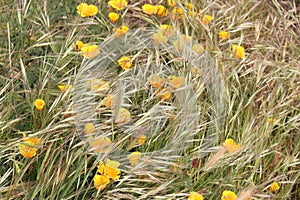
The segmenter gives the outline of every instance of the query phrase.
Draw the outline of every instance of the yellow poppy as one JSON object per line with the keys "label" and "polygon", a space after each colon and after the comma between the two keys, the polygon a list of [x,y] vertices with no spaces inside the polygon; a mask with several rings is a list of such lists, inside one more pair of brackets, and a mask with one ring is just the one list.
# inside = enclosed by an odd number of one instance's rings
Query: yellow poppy
{"label": "yellow poppy", "polygon": [[119,14],[114,12],[110,12],[108,15],[109,18],[112,23],[115,23],[119,18]]}
{"label": "yellow poppy", "polygon": [[83,46],[85,45],[82,41],[78,40],[75,42],[74,41],[73,47],[76,51],[80,51]]}
{"label": "yellow poppy", "polygon": [[114,28],[113,31],[115,33],[115,37],[117,37],[117,38],[127,33],[129,29],[126,25],[122,25],[122,26],[118,28]]}
{"label": "yellow poppy", "polygon": [[24,158],[30,158],[36,155],[37,150],[39,145],[41,145],[42,140],[41,139],[36,137],[30,138],[27,137],[26,134],[23,134],[23,142],[18,145],[19,147],[19,151]]}
{"label": "yellow poppy", "polygon": [[84,129],[84,133],[87,134],[85,135],[94,133],[95,129],[94,125],[91,123],[86,123]]}
{"label": "yellow poppy", "polygon": [[149,4],[145,4],[142,6],[142,10],[145,14],[149,15],[153,15],[157,13],[157,9],[158,7],[154,5]]}
{"label": "yellow poppy", "polygon": [[89,5],[86,3],[82,3],[78,5],[77,8],[77,13],[81,15],[81,17],[88,17],[96,15],[98,12],[98,8],[94,5]]}
{"label": "yellow poppy", "polygon": [[127,157],[131,165],[132,166],[136,166],[138,164],[142,154],[140,153],[142,152],[134,152],[130,154],[127,156]]}
{"label": "yellow poppy", "polygon": [[162,5],[157,5],[156,7],[157,13],[156,13],[158,17],[163,17],[168,15],[168,10]]}
{"label": "yellow poppy", "polygon": [[164,88],[162,89],[157,91],[155,94],[159,100],[164,101],[169,101],[170,98],[172,94],[172,89],[170,88]]}
{"label": "yellow poppy", "polygon": [[171,86],[177,89],[183,86],[184,84],[184,77],[179,77],[171,75],[171,76],[168,77],[168,81]]}
{"label": "yellow poppy", "polygon": [[107,176],[96,174],[93,180],[94,180],[94,185],[97,190],[101,190],[105,189],[105,188],[110,182],[109,178],[105,177]]}
{"label": "yellow poppy", "polygon": [[241,145],[240,144],[236,144],[236,142],[232,139],[226,139],[224,143],[223,142],[223,146],[225,146],[228,152],[231,153],[235,152],[241,149]]}
{"label": "yellow poppy", "polygon": [[196,44],[192,46],[192,49],[196,54],[201,55],[204,51],[204,47],[203,46],[199,44]]}
{"label": "yellow poppy", "polygon": [[232,48],[233,53],[234,53],[236,58],[240,58],[241,59],[245,58],[245,56],[244,47],[236,45],[233,45]]}
{"label": "yellow poppy", "polygon": [[61,92],[65,92],[71,89],[72,89],[73,86],[71,85],[64,85],[60,84],[62,85],[58,85],[58,87]]}
{"label": "yellow poppy", "polygon": [[203,200],[203,196],[197,192],[190,192],[190,194],[188,198],[188,200]]}
{"label": "yellow poppy", "polygon": [[166,24],[162,24],[159,29],[159,33],[160,32],[164,35],[169,37],[169,36],[173,35],[174,31],[173,33],[173,29],[172,26]]}
{"label": "yellow poppy", "polygon": [[96,56],[100,53],[100,49],[99,49],[98,45],[84,45],[81,49],[82,54],[85,58],[90,59],[94,58]]}
{"label": "yellow poppy", "polygon": [[158,33],[154,33],[152,37],[153,40],[156,45],[162,45],[162,44],[167,42],[168,39],[167,36],[164,35],[160,32],[156,32]]}
{"label": "yellow poppy", "polygon": [[275,181],[270,185],[269,190],[269,191],[274,192],[274,191],[278,191],[280,187],[278,183],[278,182]]}
{"label": "yellow poppy", "polygon": [[147,140],[147,136],[143,134],[144,135],[139,136],[137,141],[139,145],[143,145],[146,141]]}
{"label": "yellow poppy", "polygon": [[129,70],[128,69],[132,68],[133,64],[131,61],[131,58],[127,56],[123,56],[118,60],[118,64],[125,70]]}
{"label": "yellow poppy", "polygon": [[119,179],[119,175],[121,171],[117,168],[120,166],[120,163],[116,161],[113,161],[107,158],[106,160],[105,158],[105,165],[102,161],[98,166],[98,172],[102,175],[106,176],[106,177],[114,180],[118,180]]}
{"label": "yellow poppy", "polygon": [[35,106],[38,111],[44,110],[43,109],[45,104],[44,100],[40,99],[36,99],[34,103]]}
{"label": "yellow poppy", "polygon": [[220,31],[219,34],[219,38],[222,39],[229,39],[230,35],[229,32],[225,31]]}
{"label": "yellow poppy", "polygon": [[88,141],[94,152],[95,153],[107,153],[107,151],[111,149],[111,143],[112,143],[110,139],[108,137],[104,137],[94,138],[92,137],[88,139]]}
{"label": "yellow poppy", "polygon": [[174,0],[167,0],[167,3],[169,7],[173,7],[176,6],[176,1]]}
{"label": "yellow poppy", "polygon": [[172,11],[172,17],[175,18],[181,18],[185,15],[184,14],[183,10],[179,7],[174,7]]}
{"label": "yellow poppy", "polygon": [[126,123],[130,122],[131,118],[131,115],[129,111],[128,110],[124,108],[120,108],[118,114],[116,118],[115,123],[119,125],[128,124]]}
{"label": "yellow poppy", "polygon": [[109,5],[115,9],[121,11],[119,10],[123,10],[126,6],[127,8],[128,2],[125,0],[111,0],[108,2],[108,6]]}
{"label": "yellow poppy", "polygon": [[164,86],[164,81],[159,75],[155,75],[151,77],[150,81],[150,85],[155,88],[160,88]]}
{"label": "yellow poppy", "polygon": [[237,195],[233,192],[229,190],[225,190],[224,192],[223,190],[222,199],[223,200],[236,200],[237,199]]}
{"label": "yellow poppy", "polygon": [[109,83],[105,81],[101,80],[103,79],[98,79],[94,78],[96,79],[92,79],[87,82],[88,86],[91,90],[100,94],[102,94],[108,91],[110,87]]}
{"label": "yellow poppy", "polygon": [[202,24],[207,25],[211,24],[211,23],[213,19],[214,18],[210,15],[204,15],[203,19],[202,20]]}

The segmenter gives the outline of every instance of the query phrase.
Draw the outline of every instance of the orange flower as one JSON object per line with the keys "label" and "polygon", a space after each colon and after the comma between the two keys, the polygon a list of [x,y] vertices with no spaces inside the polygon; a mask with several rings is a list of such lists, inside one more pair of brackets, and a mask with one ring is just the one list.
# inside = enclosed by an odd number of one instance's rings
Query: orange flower
{"label": "orange flower", "polygon": [[81,49],[82,54],[85,58],[90,59],[94,58],[96,56],[100,53],[100,49],[99,51],[98,45],[84,45]]}
{"label": "orange flower", "polygon": [[233,53],[235,53],[235,57],[238,58],[242,59],[246,57],[245,56],[244,47],[236,45],[233,45],[232,48]]}
{"label": "orange flower", "polygon": [[109,178],[105,177],[107,176],[96,174],[93,180],[94,180],[94,185],[97,190],[101,190],[105,189],[105,188],[110,182]]}
{"label": "orange flower", "polygon": [[30,138],[26,137],[26,134],[23,134],[23,142],[19,144],[19,150],[23,157],[26,158],[30,158],[36,155],[37,149],[38,147],[41,143],[42,142],[40,138],[34,137]]}
{"label": "orange flower", "polygon": [[88,17],[96,15],[98,12],[98,8],[94,5],[89,5],[86,3],[82,3],[78,5],[77,8],[77,13],[81,15],[83,17]]}
{"label": "orange flower", "polygon": [[115,23],[119,18],[119,14],[114,12],[110,12],[108,15],[109,18],[112,23]]}
{"label": "orange flower", "polygon": [[120,166],[120,163],[116,161],[113,161],[107,158],[106,160],[105,158],[105,165],[102,161],[98,166],[98,172],[102,175],[106,176],[106,177],[114,180],[118,180],[119,179],[119,175],[121,171],[117,168]]}
{"label": "orange flower", "polygon": [[39,111],[43,110],[45,103],[42,99],[36,99],[34,103],[35,106],[38,111]]}
{"label": "orange flower", "polygon": [[184,15],[184,13],[182,9],[178,7],[174,7],[172,11],[172,17],[175,18],[182,18]]}
{"label": "orange flower", "polygon": [[219,34],[219,38],[222,39],[229,39],[230,35],[227,31],[220,31]]}
{"label": "orange flower", "polygon": [[188,200],[203,200],[203,196],[200,194],[196,192],[190,192],[190,197],[189,195]]}
{"label": "orange flower", "polygon": [[108,6],[109,5],[115,9],[121,11],[119,10],[123,10],[126,6],[127,8],[128,2],[125,0],[111,0],[108,2]]}
{"label": "orange flower", "polygon": [[213,20],[213,17],[210,15],[204,15],[203,20],[202,18],[202,23],[205,25],[210,25],[212,20]]}
{"label": "orange flower", "polygon": [[133,65],[132,61],[131,63],[131,58],[127,56],[123,56],[118,60],[118,64],[125,70],[126,70],[130,69]]}
{"label": "orange flower", "polygon": [[136,166],[138,164],[141,157],[141,152],[133,152],[127,156],[128,159],[131,165],[132,166]]}

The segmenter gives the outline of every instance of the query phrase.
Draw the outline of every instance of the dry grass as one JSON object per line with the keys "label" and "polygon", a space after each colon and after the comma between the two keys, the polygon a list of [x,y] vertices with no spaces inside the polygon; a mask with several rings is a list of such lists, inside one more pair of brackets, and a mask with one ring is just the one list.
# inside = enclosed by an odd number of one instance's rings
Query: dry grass
{"label": "dry grass", "polygon": [[[1,2],[0,35],[1,39],[0,54],[0,199],[186,199],[190,191],[198,191],[207,199],[221,199],[223,190],[231,190],[238,194],[238,199],[247,199],[250,195],[254,199],[299,199],[300,131],[300,1],[261,1],[257,0],[223,1],[194,1],[195,10],[214,16],[210,26],[203,25],[200,18],[188,17],[187,12],[182,20],[173,20],[169,17],[162,18],[150,17],[141,12],[141,6],[149,1],[130,1],[128,8],[122,11],[122,19],[114,26],[107,18],[107,1],[88,1],[97,5],[100,11],[96,17],[82,18],[76,13],[76,5],[81,1],[30,1]],[[97,191],[92,183],[98,164],[106,156],[121,163],[121,180],[110,183],[104,191]],[[157,47],[148,39],[161,23],[170,24],[179,32],[192,37],[192,43],[188,44],[182,52],[178,52],[172,44],[180,34],[171,37],[165,46]],[[185,85],[173,92],[169,102],[157,101],[154,88],[149,85],[149,77],[158,74],[167,80],[169,75],[184,76]],[[89,122],[94,122],[97,136],[108,136],[113,142],[113,149],[105,154],[95,154],[87,144],[87,139],[83,134],[83,126]],[[101,78],[110,83],[109,93],[115,94],[118,102],[113,110],[99,104],[107,94],[96,94],[87,89],[86,82],[94,78]],[[33,158],[25,159],[19,152],[18,145],[22,140],[23,133],[42,138],[43,143]],[[89,61],[73,50],[72,43],[79,39],[87,43],[100,44],[102,54]],[[119,127],[114,121],[121,106],[127,108],[131,114],[131,122]],[[113,27],[123,23],[131,27],[127,37],[116,39],[111,35]],[[132,56],[135,68],[124,72],[116,62],[124,54]],[[226,138],[232,138],[243,147],[234,153],[227,153],[222,145]],[[131,166],[126,156],[134,151],[142,151],[142,158],[136,167]],[[235,58],[231,50],[233,44],[243,45],[246,53],[245,59]],[[46,103],[45,110],[37,112],[32,102],[41,97]],[[200,57],[190,49],[195,43],[202,44],[206,50]],[[222,30],[230,31],[230,40],[220,40],[217,33]],[[267,189],[274,180],[280,184],[280,191],[272,193]],[[72,84],[74,89],[66,92],[59,92],[58,84]],[[138,146],[135,139],[142,133],[148,137],[144,145]],[[183,8],[184,2],[178,1],[179,6]],[[166,5],[165,1],[152,1]],[[200,72],[194,74],[194,67]]]}

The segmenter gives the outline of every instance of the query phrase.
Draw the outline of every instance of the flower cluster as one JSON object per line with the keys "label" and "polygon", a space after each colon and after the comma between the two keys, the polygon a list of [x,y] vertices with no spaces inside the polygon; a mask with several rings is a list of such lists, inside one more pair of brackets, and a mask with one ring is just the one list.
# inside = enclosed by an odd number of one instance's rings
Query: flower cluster
{"label": "flower cluster", "polygon": [[146,4],[142,6],[142,10],[145,14],[150,15],[157,15],[159,17],[163,17],[168,15],[168,10],[162,5],[158,5]]}

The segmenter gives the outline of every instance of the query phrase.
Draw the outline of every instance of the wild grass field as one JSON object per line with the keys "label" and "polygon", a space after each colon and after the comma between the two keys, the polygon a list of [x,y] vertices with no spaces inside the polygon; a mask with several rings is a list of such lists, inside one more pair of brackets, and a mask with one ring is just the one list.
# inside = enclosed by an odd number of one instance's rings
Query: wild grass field
{"label": "wild grass field", "polygon": [[217,200],[283,199],[296,200],[300,198],[300,2],[296,0],[174,0],[105,0],[95,1],[29,0],[7,1],[0,2],[0,163],[0,199],[184,199],[195,200],[208,199]]}

